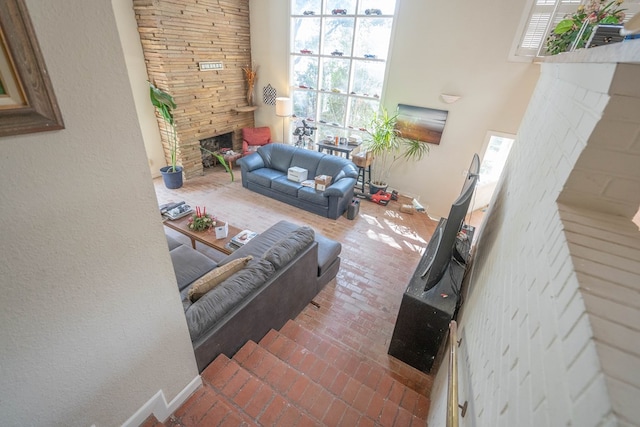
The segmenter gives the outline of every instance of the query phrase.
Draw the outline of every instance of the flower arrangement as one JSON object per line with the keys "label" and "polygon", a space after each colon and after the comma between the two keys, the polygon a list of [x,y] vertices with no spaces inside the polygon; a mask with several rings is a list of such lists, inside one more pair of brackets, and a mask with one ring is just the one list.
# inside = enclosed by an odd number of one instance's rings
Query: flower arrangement
{"label": "flower arrangement", "polygon": [[209,231],[215,227],[217,221],[216,217],[212,216],[206,212],[206,207],[201,208],[196,206],[196,213],[189,219],[188,226],[189,229],[197,231]]}
{"label": "flower arrangement", "polygon": [[605,4],[605,0],[592,0],[586,5],[580,5],[575,13],[568,16],[557,24],[552,33],[547,39],[545,47],[548,55],[553,55],[568,51],[579,36],[579,39],[576,44],[576,48],[584,47],[590,36],[595,26],[599,24],[620,24],[624,19],[625,16],[624,9],[619,8],[624,0],[613,0]]}

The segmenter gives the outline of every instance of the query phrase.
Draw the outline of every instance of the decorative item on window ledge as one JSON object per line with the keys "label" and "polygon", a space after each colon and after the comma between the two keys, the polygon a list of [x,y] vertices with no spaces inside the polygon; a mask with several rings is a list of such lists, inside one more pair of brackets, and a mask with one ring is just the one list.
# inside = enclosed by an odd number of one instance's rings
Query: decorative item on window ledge
{"label": "decorative item on window ledge", "polygon": [[619,24],[625,19],[625,9],[621,9],[620,6],[624,0],[615,0],[607,2],[604,0],[592,0],[586,5],[580,5],[576,11],[558,23],[545,43],[545,48],[548,55],[553,55],[575,49],[584,47],[589,39],[595,26],[599,24]]}
{"label": "decorative item on window ledge", "polygon": [[196,213],[189,219],[188,228],[192,230],[199,231],[211,231],[216,226],[217,222],[217,218],[206,213],[206,207],[196,207]]}
{"label": "decorative item on window ledge", "polygon": [[252,68],[246,67],[241,68],[244,72],[245,78],[247,82],[248,89],[247,90],[247,102],[249,106],[253,106],[253,94],[255,82],[257,75],[258,66],[252,64]]}

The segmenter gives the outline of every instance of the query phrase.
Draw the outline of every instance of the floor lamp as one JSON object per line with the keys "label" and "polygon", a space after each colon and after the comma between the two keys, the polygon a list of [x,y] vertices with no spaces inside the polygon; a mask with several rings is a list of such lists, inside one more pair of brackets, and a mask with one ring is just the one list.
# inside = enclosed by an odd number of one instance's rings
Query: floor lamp
{"label": "floor lamp", "polygon": [[285,118],[292,116],[292,100],[287,97],[276,97],[276,115],[283,118],[283,125],[282,123],[283,128],[282,135],[283,143],[286,143],[285,138]]}

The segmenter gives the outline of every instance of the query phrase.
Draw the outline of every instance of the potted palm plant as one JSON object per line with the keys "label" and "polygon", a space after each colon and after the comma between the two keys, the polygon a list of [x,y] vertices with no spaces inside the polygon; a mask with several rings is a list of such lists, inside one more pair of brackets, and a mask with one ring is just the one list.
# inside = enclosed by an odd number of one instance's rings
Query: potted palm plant
{"label": "potted palm plant", "polygon": [[365,147],[373,156],[375,161],[369,186],[371,195],[381,190],[385,191],[388,185],[388,181],[392,167],[396,161],[403,159],[407,161],[419,161],[429,150],[428,145],[423,142],[402,137],[401,133],[397,128],[398,112],[391,116],[383,106],[380,111],[375,115],[367,131],[367,136],[363,142]]}
{"label": "potted palm plant", "polygon": [[182,172],[183,168],[177,165],[177,137],[173,115],[172,111],[177,107],[172,96],[166,92],[158,88],[149,81],[150,91],[150,98],[152,103],[157,109],[165,123],[165,132],[169,146],[170,160],[170,164],[160,169],[165,186],[170,189],[176,189],[182,187],[183,181]]}

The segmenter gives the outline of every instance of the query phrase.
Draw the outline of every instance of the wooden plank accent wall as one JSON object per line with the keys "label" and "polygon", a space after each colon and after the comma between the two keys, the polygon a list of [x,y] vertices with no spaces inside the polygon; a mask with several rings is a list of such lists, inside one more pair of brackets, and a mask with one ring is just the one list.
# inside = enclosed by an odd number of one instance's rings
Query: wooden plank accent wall
{"label": "wooden plank accent wall", "polygon": [[[249,18],[249,0],[133,0],[133,4],[149,77],[152,82],[173,96],[177,105],[174,115],[178,138],[178,161],[184,168],[185,180],[203,173],[199,143],[201,139],[233,132],[233,150],[241,150],[242,141],[241,128],[254,126],[254,112],[235,112],[235,108],[247,106],[246,92],[247,86],[242,68],[251,66]],[[199,71],[199,62],[221,61],[224,69]],[[163,145],[168,156],[168,144],[163,134]]]}

